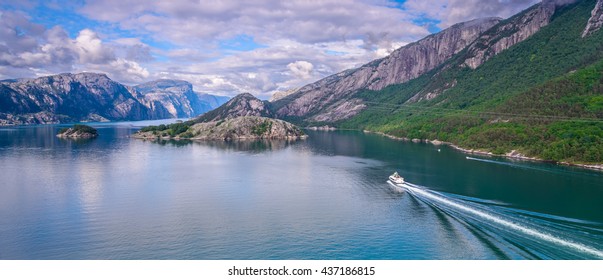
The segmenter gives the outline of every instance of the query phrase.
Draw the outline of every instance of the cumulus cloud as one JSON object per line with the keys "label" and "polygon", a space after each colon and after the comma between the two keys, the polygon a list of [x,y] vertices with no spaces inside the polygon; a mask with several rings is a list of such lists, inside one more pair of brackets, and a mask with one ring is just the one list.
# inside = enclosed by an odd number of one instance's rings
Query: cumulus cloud
{"label": "cumulus cloud", "polygon": [[[43,68],[47,67],[51,69],[70,69],[70,68],[76,57],[69,42],[70,41],[65,31],[58,27],[47,30],[43,26],[32,23],[22,14],[10,12],[5,12],[0,15],[0,64],[5,66],[4,72],[13,72],[14,68]],[[23,72],[19,70],[14,72]]]}
{"label": "cumulus cloud", "polygon": [[[106,1],[91,1],[79,10],[91,18],[109,21],[120,25],[125,29],[131,29],[152,34],[158,39],[184,44],[188,44],[192,39],[205,40],[219,38],[229,38],[239,34],[249,34],[263,42],[269,42],[277,38],[287,38],[305,43],[327,42],[346,38],[350,39],[363,37],[367,32],[378,30],[387,32],[397,37],[414,38],[429,34],[426,29],[413,23],[411,19],[402,10],[367,2],[354,0],[334,1],[307,1],[303,0],[287,1],[270,0],[242,2],[235,0],[209,1],[191,1],[185,0],[163,1],[149,5],[143,0],[110,0]],[[128,9],[115,8],[124,6],[132,7]]]}
{"label": "cumulus cloud", "polygon": [[47,29],[41,25],[33,23],[21,13],[3,12],[0,16],[0,66],[0,78],[6,78],[27,77],[71,71],[98,71],[108,73],[115,77],[119,77],[123,81],[141,81],[149,76],[149,72],[135,61],[129,60],[129,57],[120,58],[116,56],[114,47],[103,42],[97,34],[90,29],[82,29],[74,39],[70,38],[65,30],[58,26]]}
{"label": "cumulus cloud", "polygon": [[104,64],[115,60],[114,52],[111,48],[103,44],[101,40],[95,32],[89,29],[84,29],[79,32],[79,34],[75,40],[74,43],[80,59],[80,63]]}
{"label": "cumulus cloud", "polygon": [[305,61],[297,61],[287,64],[287,68],[291,71],[293,75],[299,78],[305,79],[309,78],[314,67],[312,63]]}
{"label": "cumulus cloud", "polygon": [[487,17],[497,17],[506,18],[519,12],[541,1],[537,0],[435,0],[431,1],[413,0],[409,0],[404,3],[404,6],[409,12],[417,17],[426,17],[440,22],[439,27],[445,28],[457,23],[473,19]]}

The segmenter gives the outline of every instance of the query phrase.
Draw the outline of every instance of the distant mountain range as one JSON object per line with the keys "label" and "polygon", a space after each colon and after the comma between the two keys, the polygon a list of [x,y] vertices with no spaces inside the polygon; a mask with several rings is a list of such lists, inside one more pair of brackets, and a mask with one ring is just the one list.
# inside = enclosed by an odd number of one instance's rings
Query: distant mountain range
{"label": "distant mountain range", "polygon": [[230,98],[194,92],[191,84],[185,81],[173,80],[159,80],[132,87],[121,84],[112,80],[104,74],[90,73],[84,73],[74,74],[67,73],[31,79],[17,79],[0,81],[0,124],[8,125],[15,124],[35,124],[92,121],[107,121],[140,120],[174,118],[186,118],[193,117],[213,109],[226,102]]}

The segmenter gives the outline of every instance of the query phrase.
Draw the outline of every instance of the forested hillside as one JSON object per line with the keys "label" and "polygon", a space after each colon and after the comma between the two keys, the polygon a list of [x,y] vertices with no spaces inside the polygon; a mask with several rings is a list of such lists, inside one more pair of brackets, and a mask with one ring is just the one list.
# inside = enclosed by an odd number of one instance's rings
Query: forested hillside
{"label": "forested hillside", "polygon": [[[526,40],[493,57],[475,70],[464,65],[466,51],[461,52],[440,67],[407,83],[391,86],[379,91],[364,90],[355,95],[367,104],[368,108],[355,117],[338,123],[338,127],[373,130],[403,137],[448,141],[468,148],[481,149],[501,154],[516,150],[526,155],[548,160],[580,162],[603,162],[603,93],[602,89],[603,53],[603,32],[596,32],[585,38],[581,37],[596,1],[586,0],[561,8],[556,11],[550,24]],[[510,18],[498,24],[505,24]]]}

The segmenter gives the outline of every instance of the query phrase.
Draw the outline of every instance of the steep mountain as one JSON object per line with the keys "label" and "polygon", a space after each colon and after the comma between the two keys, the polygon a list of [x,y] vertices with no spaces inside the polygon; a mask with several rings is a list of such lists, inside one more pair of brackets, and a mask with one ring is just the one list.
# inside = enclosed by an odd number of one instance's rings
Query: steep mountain
{"label": "steep mountain", "polygon": [[200,116],[193,121],[196,122],[206,122],[224,120],[244,116],[274,117],[273,111],[271,110],[269,102],[261,100],[248,93],[243,93],[236,96],[221,106]]}
{"label": "steep mountain", "polygon": [[227,97],[215,96],[207,94],[200,94],[193,91],[192,85],[188,82],[180,80],[174,80],[162,79],[135,86],[134,89],[142,94],[144,97],[138,100],[154,112],[160,112],[159,117],[166,111],[171,118],[186,118],[196,116],[211,110],[221,105],[229,99]]}
{"label": "steep mountain", "polygon": [[[463,66],[475,69],[491,58],[534,35],[551,22],[557,10],[574,1],[545,0],[506,20],[494,18],[480,19],[458,24],[414,43],[400,48],[385,58],[373,61],[357,69],[348,70],[303,87],[291,96],[273,102],[278,116],[288,119],[315,123],[334,122],[347,119],[366,109],[368,103],[363,98],[354,98],[354,95],[363,90],[380,91],[391,85],[402,84],[426,74],[433,70],[440,71],[446,70],[450,67]],[[449,89],[456,86],[457,80],[448,78],[446,83],[434,88],[425,88],[410,101],[413,102],[432,99]],[[600,13],[593,10],[592,28],[596,28]]]}
{"label": "steep mountain", "polygon": [[[390,86],[378,91],[365,90],[352,96],[368,104],[365,110],[349,119],[336,123],[339,127],[372,130],[406,138],[435,139],[454,143],[465,148],[513,156],[522,155],[548,160],[590,163],[603,163],[603,102],[603,32],[595,28],[602,1],[584,0],[572,4],[557,6],[549,17],[549,22],[527,38],[497,53],[484,52],[486,60],[474,68],[465,61],[473,55],[476,44],[471,45],[449,60],[440,67],[406,83]],[[515,35],[503,36],[497,35],[494,31],[506,30],[503,25],[515,26],[524,19],[536,19],[540,22],[541,17],[533,16],[535,9],[543,10],[542,3],[496,25],[479,38],[510,38]],[[500,40],[479,40],[481,50],[496,50]]]}
{"label": "steep mountain", "polygon": [[183,81],[162,80],[148,83],[134,87],[125,86],[112,80],[103,74],[91,73],[84,73],[74,74],[67,73],[32,79],[18,79],[4,80],[0,82],[0,125],[96,121],[142,120],[151,119],[159,119],[181,117],[193,117],[216,107],[225,102],[227,98],[193,92],[191,83]]}
{"label": "steep mountain", "polygon": [[415,78],[439,66],[469,45],[485,31],[498,23],[501,19],[495,18],[486,18],[457,24],[436,34],[427,37],[417,42],[401,47],[385,58],[373,61],[357,69],[349,70],[330,76],[312,84],[300,88],[297,92],[275,102],[274,105],[277,110],[277,115],[281,117],[297,117],[308,118],[315,121],[333,121],[347,118],[357,113],[365,107],[361,100],[349,98],[360,89],[380,90],[389,85],[402,83]]}
{"label": "steep mountain", "polygon": [[4,123],[12,123],[16,124],[31,123],[68,122],[86,120],[98,121],[109,120],[137,120],[148,119],[151,111],[137,100],[137,94],[127,87],[111,80],[105,74],[87,73],[78,74],[63,74],[32,79],[23,79],[0,83],[0,118],[4,119]]}
{"label": "steep mountain", "polygon": [[465,53],[465,59],[464,64],[474,69],[481,65],[487,60],[514,45],[526,39],[536,33],[543,27],[548,25],[556,9],[561,1],[555,0],[544,0],[544,1],[530,8],[523,12],[504,21],[485,32],[480,36],[470,45]]}

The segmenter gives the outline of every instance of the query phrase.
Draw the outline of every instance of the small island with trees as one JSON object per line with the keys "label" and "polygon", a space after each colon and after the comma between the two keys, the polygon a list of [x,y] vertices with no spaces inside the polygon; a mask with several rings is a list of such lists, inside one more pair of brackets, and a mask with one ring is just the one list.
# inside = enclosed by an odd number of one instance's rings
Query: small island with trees
{"label": "small island with trees", "polygon": [[288,122],[274,118],[274,113],[267,102],[260,100],[248,93],[243,93],[236,96],[223,105],[192,120],[165,125],[144,127],[132,137],[142,139],[204,140],[222,140],[226,141],[237,140],[273,140],[277,139],[294,140],[307,138],[306,134],[298,127]]}
{"label": "small island with trees", "polygon": [[190,121],[168,125],[151,126],[143,128],[132,137],[137,138],[144,139],[207,140],[256,140],[285,139],[289,140],[304,139],[308,136],[303,131],[290,123],[280,120],[263,117],[253,116],[247,116],[224,120],[198,123]]}
{"label": "small island with trees", "polygon": [[96,129],[87,125],[77,124],[70,128],[63,128],[58,132],[57,137],[62,138],[85,139],[89,139],[94,138],[98,136],[98,133]]}

